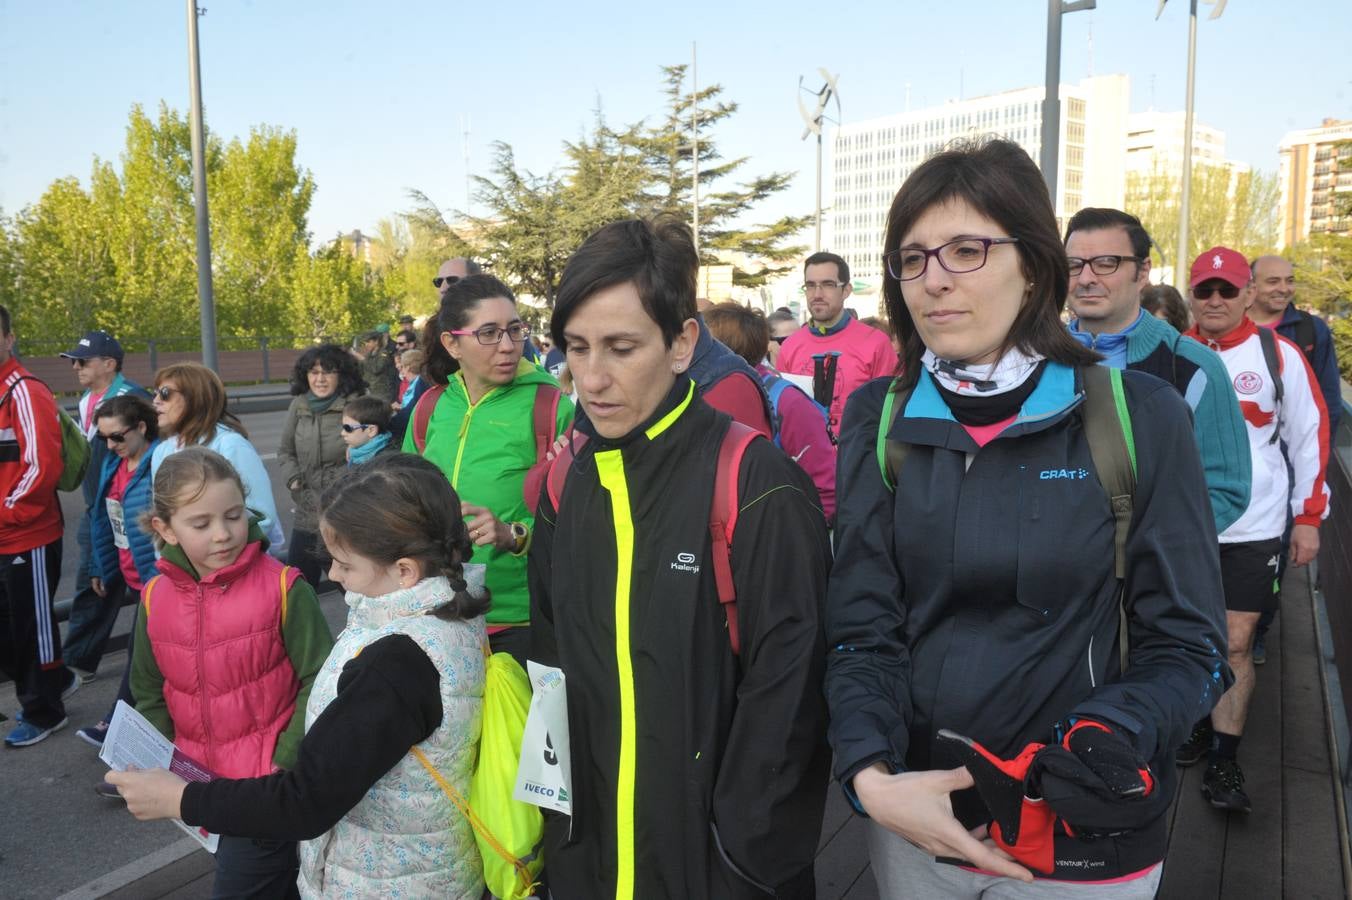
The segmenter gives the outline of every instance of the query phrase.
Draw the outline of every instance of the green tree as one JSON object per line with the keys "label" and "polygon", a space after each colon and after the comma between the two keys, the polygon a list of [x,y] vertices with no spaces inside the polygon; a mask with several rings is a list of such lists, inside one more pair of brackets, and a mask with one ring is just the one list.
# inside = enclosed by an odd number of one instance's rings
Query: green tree
{"label": "green tree", "polygon": [[392,311],[383,286],[364,261],[355,257],[349,244],[338,238],[311,255],[303,246],[297,246],[294,251],[287,326],[292,334],[316,340],[327,339],[345,343],[354,335],[379,323],[389,321]]}
{"label": "green tree", "polygon": [[[740,176],[750,158],[723,159],[712,134],[713,127],[737,113],[738,104],[722,99],[723,87],[716,83],[690,94],[685,87],[687,69],[685,65],[662,67],[665,114],[655,125],[632,129],[619,139],[638,150],[649,171],[650,182],[642,195],[650,212],[664,212],[692,221],[694,210],[692,185],[695,148],[692,136],[698,136],[699,180],[699,240],[702,263],[734,262],[734,284],[755,287],[788,270],[807,248],[788,243],[814,221],[811,216],[785,216],[768,223],[750,225],[744,224],[759,203],[789,188],[794,173],[773,172],[730,184],[734,176]],[[744,267],[743,256],[767,262],[765,268],[754,271]]]}
{"label": "green tree", "polygon": [[1185,272],[1193,259],[1205,249],[1218,245],[1230,246],[1251,257],[1271,250],[1275,245],[1279,188],[1275,174],[1251,171],[1234,172],[1226,167],[1198,163],[1194,165],[1190,199],[1189,246],[1181,256],[1177,253],[1177,233],[1181,202],[1181,180],[1176,173],[1161,166],[1148,173],[1128,173],[1126,185],[1126,209],[1139,218],[1164,256],[1165,262]]}

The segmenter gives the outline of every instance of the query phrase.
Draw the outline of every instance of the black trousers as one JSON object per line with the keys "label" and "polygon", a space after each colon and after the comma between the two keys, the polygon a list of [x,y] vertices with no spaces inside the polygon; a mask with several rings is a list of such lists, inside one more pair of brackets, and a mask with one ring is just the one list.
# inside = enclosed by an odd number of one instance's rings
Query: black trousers
{"label": "black trousers", "polygon": [[62,556],[62,539],[18,554],[0,554],[0,670],[14,682],[25,721],[40,728],[51,728],[66,718],[60,694],[69,676],[62,660],[61,636],[54,617],[52,601],[59,581]]}
{"label": "black trousers", "polygon": [[219,840],[212,900],[288,900],[299,897],[297,882],[299,867],[297,843],[290,841],[260,840],[222,835]]}
{"label": "black trousers", "polygon": [[327,552],[318,533],[300,529],[293,529],[287,547],[286,564],[300,570],[301,574],[310,585],[318,593],[321,580],[327,570],[328,562]]}

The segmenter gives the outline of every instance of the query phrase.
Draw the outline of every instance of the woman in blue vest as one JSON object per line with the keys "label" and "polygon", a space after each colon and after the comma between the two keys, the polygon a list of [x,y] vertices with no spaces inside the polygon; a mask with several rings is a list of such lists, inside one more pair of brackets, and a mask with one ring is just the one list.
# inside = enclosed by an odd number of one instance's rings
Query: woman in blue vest
{"label": "woman in blue vest", "polygon": [[[858,812],[870,818],[869,850],[882,895],[978,897],[1005,879],[1047,879],[1046,884],[1093,881],[1093,897],[1150,898],[1156,893],[1167,837],[1167,810],[1177,784],[1172,753],[1229,682],[1215,527],[1186,403],[1169,385],[1139,372],[1108,373],[1061,326],[1068,264],[1044,181],[1028,155],[1014,143],[997,140],[946,149],[917,168],[899,190],[886,221],[884,299],[903,346],[902,376],[866,383],[847,402],[839,452],[835,561],[828,593],[826,684],[837,778]],[[1130,475],[1130,522],[1117,553],[1118,522],[1103,486]],[[1097,467],[1108,437],[1116,441],[1118,467]],[[1010,896],[1041,896],[1037,883]]]}

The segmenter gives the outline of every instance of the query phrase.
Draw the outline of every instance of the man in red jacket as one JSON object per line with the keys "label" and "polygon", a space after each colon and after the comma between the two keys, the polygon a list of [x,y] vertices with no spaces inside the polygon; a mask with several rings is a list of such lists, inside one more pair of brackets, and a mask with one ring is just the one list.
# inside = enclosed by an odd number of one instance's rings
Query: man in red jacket
{"label": "man in red jacket", "polygon": [[22,712],[19,724],[4,738],[6,747],[23,747],[38,743],[68,722],[62,700],[80,686],[77,678],[63,665],[59,632],[51,603],[59,577],[64,526],[56,487],[62,472],[61,433],[55,401],[49,389],[20,365],[13,355],[14,338],[9,310],[0,305],[0,670],[14,681]]}

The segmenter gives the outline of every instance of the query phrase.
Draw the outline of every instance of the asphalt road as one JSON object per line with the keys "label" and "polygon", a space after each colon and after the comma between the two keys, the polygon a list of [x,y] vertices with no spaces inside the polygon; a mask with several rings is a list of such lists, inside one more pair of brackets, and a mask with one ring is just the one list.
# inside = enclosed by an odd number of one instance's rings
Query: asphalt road
{"label": "asphalt road", "polygon": [[[126,657],[120,652],[105,657],[97,680],[81,688],[68,702],[69,726],[41,743],[24,749],[0,748],[0,889],[0,897],[16,900],[56,897],[179,841],[185,835],[171,822],[139,823],[118,802],[101,799],[92,789],[106,771],[95,750],[77,737],[76,730],[101,719],[113,699]],[[275,453],[285,411],[247,416],[243,420],[272,477],[280,516],[288,530],[292,519],[289,495],[279,488]],[[78,559],[74,525],[83,505],[78,494],[65,494],[62,501],[67,513],[67,548],[57,597],[71,596]],[[335,635],[341,627],[345,609],[340,594],[328,593],[320,601]],[[0,710],[12,720],[0,725],[0,732],[10,728],[18,707],[11,683],[0,685]],[[124,633],[130,628],[131,608],[125,609],[114,634]]]}

